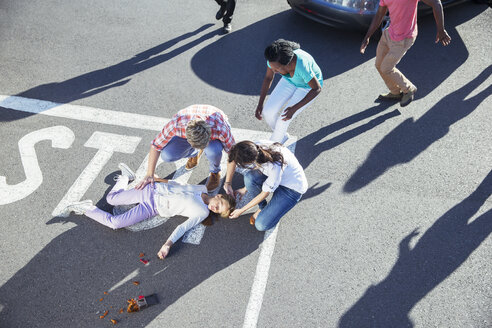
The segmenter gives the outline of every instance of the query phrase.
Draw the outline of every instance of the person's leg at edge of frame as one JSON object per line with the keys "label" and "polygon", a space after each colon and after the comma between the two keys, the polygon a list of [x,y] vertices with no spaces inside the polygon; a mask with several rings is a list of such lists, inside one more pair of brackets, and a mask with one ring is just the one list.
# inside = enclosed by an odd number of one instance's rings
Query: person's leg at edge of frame
{"label": "person's leg at edge of frame", "polygon": [[[258,170],[249,170],[244,176],[244,183],[245,187],[249,194],[251,194],[253,198],[254,197],[258,195],[262,190],[262,186],[264,182],[267,178],[267,176],[262,173]],[[266,200],[263,200],[259,205],[260,209],[261,209],[267,205],[267,204]]]}
{"label": "person's leg at edge of frame", "polygon": [[[312,102],[317,98],[315,98],[296,111],[293,116],[290,120],[284,121],[282,115],[279,115],[276,121],[274,130],[269,140],[283,144],[287,141],[287,131],[289,126],[294,119],[312,104]],[[289,107],[294,105],[300,101],[306,96],[310,89],[300,88],[296,88],[296,89],[292,97],[290,98],[282,111],[283,115],[284,110]]]}
{"label": "person's leg at edge of frame", "polygon": [[161,151],[160,155],[161,159],[165,162],[173,162],[183,158],[188,158],[197,156],[199,151],[193,148],[188,142],[185,138],[177,137],[173,137],[165,147]]}
{"label": "person's leg at edge of frame", "polygon": [[221,163],[223,147],[222,143],[218,140],[211,140],[208,145],[204,150],[205,156],[207,157],[209,164],[209,169],[211,173],[217,173],[221,171],[221,167],[220,163]]}
{"label": "person's leg at edge of frame", "polygon": [[279,116],[279,112],[294,94],[297,88],[292,84],[287,81],[283,78],[281,78],[275,87],[270,95],[265,102],[262,114],[263,118],[273,131],[274,131],[277,120]]}
{"label": "person's leg at edge of frame", "polygon": [[225,14],[223,18],[224,27],[228,24],[230,24],[231,23],[235,8],[236,4],[236,0],[228,0],[226,4],[226,9]]}
{"label": "person's leg at edge of frame", "polygon": [[[153,192],[154,190],[149,184],[142,190],[140,190],[141,194],[141,202],[136,206],[124,213],[116,216],[114,216],[96,207],[85,212],[86,216],[104,225],[113,229],[116,229],[132,225],[153,216],[157,214],[154,203],[154,196]],[[124,204],[132,204],[133,200],[132,200]]]}
{"label": "person's leg at edge of frame", "polygon": [[302,196],[301,194],[293,190],[283,186],[279,186],[274,192],[272,197],[270,201],[259,213],[255,221],[255,226],[257,230],[261,231],[265,231],[270,229],[274,227],[287,212],[291,209],[298,203]]}

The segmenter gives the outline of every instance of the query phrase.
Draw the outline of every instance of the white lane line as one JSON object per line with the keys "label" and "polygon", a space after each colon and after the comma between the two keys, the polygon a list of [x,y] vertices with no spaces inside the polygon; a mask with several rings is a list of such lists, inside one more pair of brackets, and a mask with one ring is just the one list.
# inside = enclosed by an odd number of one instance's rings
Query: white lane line
{"label": "white lane line", "polygon": [[169,119],[158,117],[102,109],[70,104],[62,104],[41,100],[26,98],[15,96],[10,96],[0,95],[0,107],[31,113],[90,122],[134,128],[157,131],[161,131],[162,127],[169,121]]}
{"label": "white lane line", "polygon": [[[130,113],[77,105],[56,103],[48,101],[27,98],[15,96],[0,95],[0,106],[9,109],[36,114],[49,116],[103,124],[115,126],[119,126],[154,131],[161,131],[164,126],[171,119],[154,116]],[[233,128],[232,130],[237,141],[246,140],[235,136],[245,135],[250,136],[248,140],[269,139],[271,133],[244,129]]]}
{"label": "white lane line", "polygon": [[[162,127],[169,121],[169,119],[152,116],[121,112],[68,104],[59,104],[46,101],[24,98],[16,96],[6,96],[0,95],[0,107],[21,111],[56,117],[99,123],[116,126],[128,127],[146,130],[161,131]],[[269,268],[275,245],[278,226],[266,233],[262,244],[256,272],[245,316],[244,327],[256,327],[263,300],[263,296],[265,291],[268,278]],[[244,140],[253,140],[268,139],[271,133],[250,130],[233,128],[233,133],[237,141]],[[295,150],[295,137],[287,142],[289,148],[294,152]]]}
{"label": "white lane line", "polygon": [[266,288],[272,256],[274,251],[279,223],[277,226],[265,232],[264,239],[262,244],[259,258],[257,264],[256,271],[244,319],[243,328],[255,328],[257,325],[259,315],[263,301],[263,299]]}

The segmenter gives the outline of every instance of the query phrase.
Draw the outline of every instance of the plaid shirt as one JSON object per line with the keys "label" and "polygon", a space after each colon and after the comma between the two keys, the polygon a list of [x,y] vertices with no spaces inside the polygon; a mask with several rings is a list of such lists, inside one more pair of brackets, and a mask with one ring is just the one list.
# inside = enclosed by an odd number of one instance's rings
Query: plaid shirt
{"label": "plaid shirt", "polygon": [[219,140],[222,144],[224,149],[228,154],[235,141],[231,132],[231,128],[227,117],[224,112],[217,108],[210,105],[192,105],[179,111],[173,117],[164,127],[157,137],[153,140],[151,144],[156,150],[160,152],[174,136],[186,138],[186,128],[189,121],[196,119],[201,119],[211,126],[211,140]]}

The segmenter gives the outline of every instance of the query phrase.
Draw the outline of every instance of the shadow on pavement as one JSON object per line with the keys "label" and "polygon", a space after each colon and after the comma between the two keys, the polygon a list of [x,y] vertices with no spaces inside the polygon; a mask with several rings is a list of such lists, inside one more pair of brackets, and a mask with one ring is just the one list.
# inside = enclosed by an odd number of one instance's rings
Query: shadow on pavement
{"label": "shadow on pavement", "polygon": [[377,285],[369,287],[361,298],[344,314],[339,322],[339,327],[345,328],[360,327],[413,327],[413,323],[408,316],[414,306],[458,268],[470,255],[492,233],[492,209],[469,222],[489,197],[492,193],[492,170],[473,193],[442,216],[428,229],[418,241],[412,250],[409,245],[412,239],[420,233],[417,228],[400,242],[398,259],[391,271],[385,279]]}
{"label": "shadow on pavement", "polygon": [[410,118],[404,121],[381,140],[370,152],[366,160],[349,179],[344,186],[343,191],[349,193],[354,192],[366,186],[383,174],[389,169],[401,163],[408,163],[434,143],[446,135],[452,125],[470,114],[488,97],[492,94],[492,84],[472,97],[466,98],[485,81],[492,75],[492,64],[470,82],[457,90],[444,97],[417,120]]}
{"label": "shadow on pavement", "polygon": [[[56,103],[67,103],[103,92],[111,88],[122,86],[130,81],[131,76],[160,64],[175,57],[192,48],[204,41],[218,35],[220,31],[219,29],[214,30],[203,35],[199,38],[189,42],[169,52],[164,52],[178,43],[202,32],[215,25],[211,24],[207,24],[191,32],[187,33],[142,52],[129,59],[108,67],[90,72],[67,80],[62,82],[56,82],[40,85],[18,94],[16,96],[49,101]],[[0,121],[9,121],[17,119],[16,115],[2,116]],[[22,118],[34,114],[23,113]],[[0,102],[0,107],[2,107],[2,102]]]}
{"label": "shadow on pavement", "polygon": [[[145,327],[169,306],[218,272],[237,262],[257,250],[265,235],[250,227],[247,220],[216,220],[215,224],[207,229],[199,246],[177,242],[164,262],[157,259],[156,253],[172,231],[184,218],[177,217],[154,229],[133,233],[123,229],[113,231],[84,216],[72,216],[67,219],[53,218],[46,224],[63,224],[66,220],[77,225],[55,238],[0,288],[0,327],[104,327],[110,325],[109,319],[116,318],[122,327]],[[160,298],[160,303],[139,313],[126,313],[126,300],[139,295],[148,295],[156,292]],[[139,262],[139,252],[145,253],[145,258],[150,259],[150,264],[146,266]],[[105,319],[98,318],[106,310],[110,311]],[[245,280],[230,283],[245,286]],[[125,308],[124,314],[118,314],[119,308]],[[132,281],[140,281],[140,286],[133,285]],[[225,291],[209,291],[220,295]]]}

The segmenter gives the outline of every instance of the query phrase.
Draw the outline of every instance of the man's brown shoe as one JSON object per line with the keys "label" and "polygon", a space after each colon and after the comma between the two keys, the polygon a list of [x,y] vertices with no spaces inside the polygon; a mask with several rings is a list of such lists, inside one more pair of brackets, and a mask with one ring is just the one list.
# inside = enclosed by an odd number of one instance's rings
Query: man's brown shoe
{"label": "man's brown shoe", "polygon": [[203,152],[203,150],[200,150],[197,156],[189,158],[185,166],[186,171],[187,170],[191,170],[195,168],[198,165],[199,161],[200,158]]}
{"label": "man's brown shoe", "polygon": [[381,94],[378,96],[378,100],[387,101],[400,101],[403,95],[403,93],[401,92],[398,94],[394,94],[390,92],[385,94]]}
{"label": "man's brown shoe", "polygon": [[219,187],[220,181],[220,173],[218,172],[216,173],[210,173],[210,175],[208,181],[206,185],[208,192],[211,192],[215,190]]}

